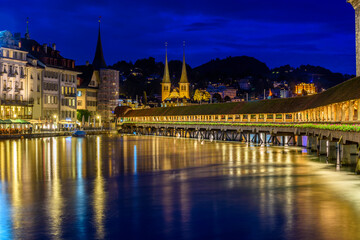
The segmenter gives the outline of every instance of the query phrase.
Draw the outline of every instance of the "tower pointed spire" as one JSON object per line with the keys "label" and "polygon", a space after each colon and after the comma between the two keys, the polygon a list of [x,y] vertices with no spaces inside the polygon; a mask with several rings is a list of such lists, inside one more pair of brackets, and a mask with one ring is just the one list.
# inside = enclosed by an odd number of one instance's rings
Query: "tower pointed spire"
{"label": "tower pointed spire", "polygon": [[26,30],[25,37],[26,39],[30,39],[29,30],[29,17],[27,17],[26,20]]}
{"label": "tower pointed spire", "polygon": [[180,81],[180,83],[188,83],[187,73],[186,69],[185,54],[185,41],[183,41],[183,60],[182,71]]}
{"label": "tower pointed spire", "polygon": [[99,26],[98,37],[96,49],[95,56],[93,61],[93,65],[96,70],[107,68],[107,66],[104,58],[102,45],[101,40],[100,26],[101,20],[101,16],[98,21],[99,22]]}
{"label": "tower pointed spire", "polygon": [[165,65],[163,78],[162,83],[169,83],[171,82],[170,79],[169,69],[168,65],[167,50],[167,42],[165,42],[166,55],[165,60]]}

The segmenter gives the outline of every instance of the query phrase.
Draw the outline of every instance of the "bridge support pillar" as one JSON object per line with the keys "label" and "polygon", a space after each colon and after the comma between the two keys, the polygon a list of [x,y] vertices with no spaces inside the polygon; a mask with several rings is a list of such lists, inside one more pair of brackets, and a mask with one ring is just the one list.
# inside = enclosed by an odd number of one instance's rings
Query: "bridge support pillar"
{"label": "bridge support pillar", "polygon": [[286,137],[285,136],[281,136],[281,145],[284,146],[286,145]]}
{"label": "bridge support pillar", "polygon": [[261,145],[262,143],[262,145],[266,144],[266,133],[259,133],[259,141]]}
{"label": "bridge support pillar", "polygon": [[307,143],[307,148],[314,152],[317,151],[317,143],[316,139],[317,141],[316,137],[310,136],[308,136]]}
{"label": "bridge support pillar", "polygon": [[341,147],[340,143],[336,143],[336,170],[338,170],[339,172],[341,165]]}
{"label": "bridge support pillar", "polygon": [[309,136],[307,136],[307,140],[306,147],[307,149],[311,149],[311,143],[312,145],[311,137]]}
{"label": "bridge support pillar", "polygon": [[251,137],[250,133],[247,133],[246,142],[249,143],[251,142]]}
{"label": "bridge support pillar", "polygon": [[303,136],[296,136],[296,144],[297,146],[302,147],[303,146],[302,137]]}
{"label": "bridge support pillar", "polygon": [[327,151],[327,155],[328,161],[335,161],[337,158],[337,144],[338,143],[329,141],[328,144],[327,149],[328,147]]}
{"label": "bridge support pillar", "polygon": [[295,144],[295,135],[290,135],[292,136],[287,136],[286,139],[286,144],[290,146],[294,146]]}
{"label": "bridge support pillar", "polygon": [[360,173],[360,146],[358,146],[357,152],[358,150],[357,163],[355,173],[359,175]]}
{"label": "bridge support pillar", "polygon": [[357,163],[357,145],[355,144],[345,144],[341,145],[341,163],[345,165],[353,165]]}
{"label": "bridge support pillar", "polygon": [[327,150],[328,141],[326,140],[319,140],[319,146],[320,144],[319,151],[319,155],[327,155],[327,152],[328,148]]}

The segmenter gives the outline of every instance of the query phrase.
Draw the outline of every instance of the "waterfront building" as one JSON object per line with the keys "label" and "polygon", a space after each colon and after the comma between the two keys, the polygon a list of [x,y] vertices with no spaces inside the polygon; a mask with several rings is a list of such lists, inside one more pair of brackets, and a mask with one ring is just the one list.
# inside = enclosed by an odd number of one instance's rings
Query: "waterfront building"
{"label": "waterfront building", "polygon": [[43,65],[40,64],[38,60],[29,55],[27,57],[28,64],[27,62],[26,75],[26,77],[28,85],[28,89],[29,99],[30,102],[33,102],[33,112],[32,119],[40,119],[42,115],[42,100],[41,102],[42,94],[42,82],[41,80],[44,68]]}
{"label": "waterfront building", "polygon": [[308,95],[316,94],[317,93],[316,88],[314,83],[300,83],[295,86],[295,94],[298,95],[303,95],[305,92]]}
{"label": "waterfront building", "polygon": [[170,101],[171,102],[177,101],[181,99],[186,102],[186,101],[190,99],[190,84],[188,80],[186,68],[185,55],[185,49],[183,52],[183,56],[182,71],[179,83],[179,88],[173,87],[172,89],[172,86],[170,78],[167,55],[167,49],[166,47],[165,65],[163,79],[161,84],[162,88],[162,102]]}
{"label": "waterfront building", "polygon": [[76,123],[76,80],[78,72],[75,69],[75,61],[61,56],[59,51],[56,48],[55,43],[50,46],[46,44],[41,45],[36,41],[30,38],[28,30],[24,38],[21,38],[21,49],[28,52],[30,57],[38,61],[38,65],[43,68],[42,74],[36,75],[30,75],[30,79],[36,80],[41,82],[41,99],[42,113],[40,118],[44,128],[64,128],[75,127]]}
{"label": "waterfront building", "polygon": [[91,112],[92,118],[101,118],[101,121],[107,123],[113,120],[113,116],[114,109],[118,106],[119,92],[119,71],[108,68],[105,61],[101,40],[100,21],[99,22],[99,26],[97,44],[94,59],[91,65],[88,63],[84,66],[78,66],[77,68],[81,73],[78,79],[78,85],[79,89],[78,94],[78,109],[85,109]]}
{"label": "waterfront building", "polygon": [[95,71],[92,65],[87,62],[87,64],[83,66],[77,66],[77,70],[82,73],[78,76],[77,95],[77,110],[88,110],[92,116],[97,116],[97,96],[99,87],[100,79],[99,71]]}
{"label": "waterfront building", "polygon": [[[37,70],[32,71],[32,63],[36,69],[36,63],[32,62],[28,63],[27,58],[27,51],[24,51],[21,47],[21,43],[19,40],[19,35],[15,36],[10,32],[5,30],[0,32],[0,119],[30,119],[33,117],[34,105],[34,99],[38,96],[34,91],[39,89],[40,87],[37,82],[28,78],[32,74],[36,74]],[[35,101],[36,117],[39,113],[40,103]]]}

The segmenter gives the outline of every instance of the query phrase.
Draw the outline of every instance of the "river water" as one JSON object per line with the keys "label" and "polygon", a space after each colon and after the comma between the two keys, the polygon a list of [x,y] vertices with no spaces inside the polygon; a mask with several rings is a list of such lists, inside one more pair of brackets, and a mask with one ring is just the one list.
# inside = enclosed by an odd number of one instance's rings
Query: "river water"
{"label": "river water", "polygon": [[89,136],[85,138],[58,137],[52,138],[0,141],[0,239],[360,239],[360,177],[345,171],[337,171],[333,165],[323,163],[300,148],[292,147],[247,146],[246,144],[227,142],[202,142],[197,140],[146,136]]}

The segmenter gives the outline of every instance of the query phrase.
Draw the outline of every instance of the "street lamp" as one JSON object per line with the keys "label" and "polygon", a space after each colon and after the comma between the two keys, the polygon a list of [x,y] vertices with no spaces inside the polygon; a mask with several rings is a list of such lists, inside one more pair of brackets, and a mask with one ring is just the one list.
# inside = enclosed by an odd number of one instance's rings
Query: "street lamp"
{"label": "street lamp", "polygon": [[54,131],[57,127],[57,115],[55,114],[53,115],[54,121],[54,126],[53,124]]}
{"label": "street lamp", "polygon": [[101,116],[99,115],[97,115],[97,118],[99,122],[99,127],[101,127]]}

